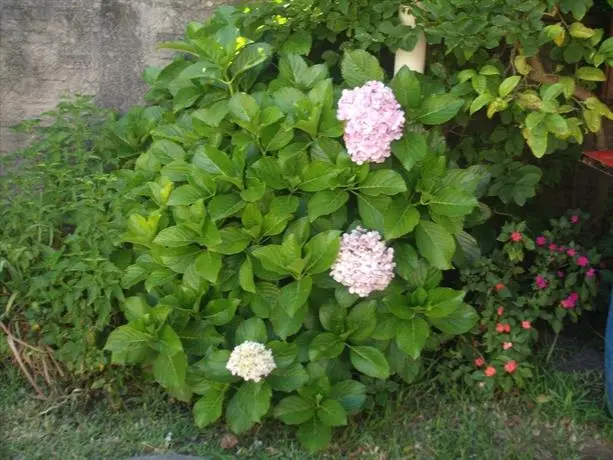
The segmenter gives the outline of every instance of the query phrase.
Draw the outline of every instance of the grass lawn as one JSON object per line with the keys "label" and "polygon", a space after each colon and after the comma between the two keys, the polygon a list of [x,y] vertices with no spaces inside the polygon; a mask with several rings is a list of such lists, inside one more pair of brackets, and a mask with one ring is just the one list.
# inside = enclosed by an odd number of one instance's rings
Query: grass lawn
{"label": "grass lawn", "polygon": [[[329,449],[312,458],[385,459],[578,459],[613,459],[613,421],[604,410],[603,379],[601,372],[563,373],[551,370],[540,370],[528,389],[520,395],[509,395],[496,400],[483,402],[473,393],[458,386],[443,388],[427,383],[412,385],[400,390],[389,405],[362,415],[345,428],[337,430]],[[233,440],[221,426],[199,430],[192,424],[190,411],[183,405],[168,403],[162,392],[149,388],[139,396],[125,400],[125,410],[112,412],[104,399],[85,402],[80,395],[57,407],[57,403],[34,400],[24,382],[12,368],[0,368],[0,458],[17,459],[121,459],[133,455],[171,452],[207,456],[217,459],[246,458],[302,459],[311,457],[301,451],[291,428],[270,421],[239,439],[234,447],[223,449],[220,444]]]}

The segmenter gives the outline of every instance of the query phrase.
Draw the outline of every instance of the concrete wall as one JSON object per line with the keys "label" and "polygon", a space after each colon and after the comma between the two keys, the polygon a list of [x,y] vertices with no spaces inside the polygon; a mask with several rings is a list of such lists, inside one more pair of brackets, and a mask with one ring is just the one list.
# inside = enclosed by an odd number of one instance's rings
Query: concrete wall
{"label": "concrete wall", "polygon": [[0,0],[0,152],[12,151],[24,142],[7,128],[12,125],[54,107],[62,94],[75,93],[96,95],[99,104],[123,110],[140,101],[146,90],[140,76],[146,66],[163,64],[173,53],[155,50],[156,42],[181,37],[187,22],[194,20],[202,20],[210,15],[215,6],[230,2],[223,0]]}

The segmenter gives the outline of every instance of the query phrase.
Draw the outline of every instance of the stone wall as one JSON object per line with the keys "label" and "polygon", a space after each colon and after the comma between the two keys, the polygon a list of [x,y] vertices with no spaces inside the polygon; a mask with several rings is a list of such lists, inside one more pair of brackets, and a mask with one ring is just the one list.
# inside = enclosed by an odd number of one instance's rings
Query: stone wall
{"label": "stone wall", "polygon": [[181,36],[188,21],[205,19],[217,5],[230,2],[223,0],[0,0],[0,153],[13,150],[23,142],[21,138],[9,130],[10,126],[22,120],[53,108],[63,94],[75,93],[96,95],[98,104],[123,110],[140,101],[145,91],[145,86],[141,79],[142,72],[147,65],[159,65],[170,58],[172,53],[156,50],[156,43]]}

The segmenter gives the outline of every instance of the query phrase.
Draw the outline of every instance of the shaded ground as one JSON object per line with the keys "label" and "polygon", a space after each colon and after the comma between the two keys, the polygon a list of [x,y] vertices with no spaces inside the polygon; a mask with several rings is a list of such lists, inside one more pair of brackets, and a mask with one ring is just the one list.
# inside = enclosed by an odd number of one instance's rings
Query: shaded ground
{"label": "shaded ground", "polygon": [[[378,409],[352,422],[350,426],[337,432],[328,450],[312,458],[385,459],[599,459],[613,459],[613,421],[605,411],[601,372],[597,371],[569,373],[548,370],[541,371],[521,396],[511,395],[496,401],[480,401],[476,396],[459,387],[437,388],[430,384],[415,385],[399,391],[387,409]],[[217,459],[250,458],[300,459],[309,457],[300,450],[291,429],[272,422],[237,440],[227,434],[221,426],[203,430],[194,427],[188,410],[183,405],[169,404],[161,392],[150,390],[137,398],[126,401],[126,411],[112,413],[104,399],[85,406],[79,397],[59,407],[32,399],[24,383],[12,369],[0,369],[0,458],[32,460],[37,459],[119,459],[136,455],[174,453],[208,456]]]}

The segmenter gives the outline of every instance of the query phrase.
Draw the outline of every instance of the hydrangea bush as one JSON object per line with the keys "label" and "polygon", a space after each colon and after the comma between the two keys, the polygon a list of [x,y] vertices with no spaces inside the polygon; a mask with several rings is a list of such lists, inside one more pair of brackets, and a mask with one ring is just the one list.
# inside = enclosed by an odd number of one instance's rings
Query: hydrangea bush
{"label": "hydrangea bush", "polygon": [[576,322],[584,310],[591,310],[597,292],[598,272],[600,256],[595,249],[587,249],[576,242],[582,222],[587,217],[576,210],[568,215],[551,221],[550,229],[540,234],[532,235],[524,223],[511,222],[506,224],[498,238],[500,245],[491,255],[478,261],[474,266],[462,270],[462,280],[465,284],[470,301],[479,311],[480,321],[471,334],[460,339],[457,349],[448,353],[451,358],[445,366],[453,368],[453,376],[487,391],[498,389],[509,390],[514,387],[521,387],[532,374],[531,356],[534,352],[539,331],[550,328],[558,334],[567,320]]}
{"label": "hydrangea bush", "polygon": [[[136,257],[123,276],[123,286],[130,291],[123,308],[128,323],[113,330],[106,345],[115,364],[139,365],[174,397],[193,404],[195,423],[201,427],[222,419],[234,433],[243,433],[268,415],[298,427],[298,438],[309,451],[326,445],[334,427],[342,425],[366,402],[366,382],[399,378],[410,383],[420,372],[422,353],[475,326],[477,312],[464,301],[464,292],[440,286],[444,271],[478,257],[478,244],[463,228],[484,221],[478,199],[489,179],[481,168],[457,169],[446,160],[444,139],[437,126],[453,118],[466,101],[405,68],[389,81],[376,58],[361,49],[345,53],[338,67],[308,62],[309,42],[290,50],[246,39],[228,16],[220,14],[207,24],[190,24],[181,48],[187,54],[162,69],[150,69],[145,73],[151,88],[147,97],[160,116],[150,131],[152,141],[125,176],[140,207],[131,215],[123,241],[132,244]],[[343,84],[335,84],[329,75],[342,74]]]}

